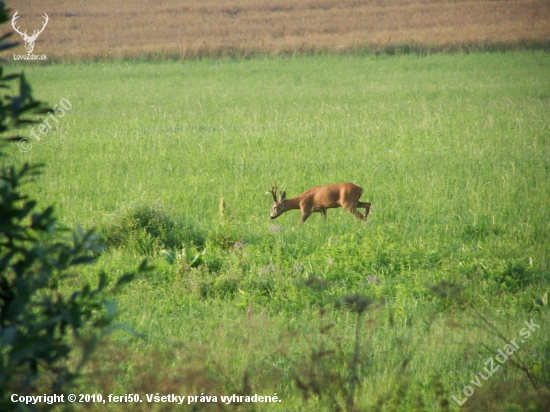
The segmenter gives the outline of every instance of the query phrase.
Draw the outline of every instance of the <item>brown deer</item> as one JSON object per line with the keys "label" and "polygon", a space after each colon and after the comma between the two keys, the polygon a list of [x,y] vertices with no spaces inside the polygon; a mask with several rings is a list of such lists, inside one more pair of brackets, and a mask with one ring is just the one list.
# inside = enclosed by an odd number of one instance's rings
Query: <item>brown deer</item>
{"label": "brown deer", "polygon": [[[358,201],[364,190],[360,187],[351,183],[340,183],[323,186],[320,186],[311,188],[299,195],[290,199],[286,199],[286,191],[280,192],[280,199],[277,199],[277,186],[272,186],[271,194],[273,195],[274,202],[271,215],[271,219],[275,219],[283,213],[289,210],[300,209],[302,214],[298,225],[304,223],[313,212],[320,212],[325,219],[327,215],[326,209],[342,207],[362,221],[365,221],[370,210],[371,203]],[[365,216],[357,211],[358,208],[365,208]]]}

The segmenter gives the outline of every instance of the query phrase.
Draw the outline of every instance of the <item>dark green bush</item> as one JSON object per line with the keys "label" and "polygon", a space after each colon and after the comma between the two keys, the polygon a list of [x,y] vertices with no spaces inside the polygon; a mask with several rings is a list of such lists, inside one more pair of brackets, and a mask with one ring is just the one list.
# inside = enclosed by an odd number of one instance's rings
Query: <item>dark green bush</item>
{"label": "dark green bush", "polygon": [[[92,232],[74,231],[71,240],[64,239],[56,228],[56,220],[51,206],[42,211],[34,211],[37,202],[20,193],[20,185],[37,169],[26,164],[18,170],[15,166],[1,168],[0,177],[0,300],[0,410],[45,410],[54,406],[45,404],[29,405],[11,402],[11,394],[39,395],[46,392],[50,394],[61,394],[73,384],[82,367],[97,344],[104,328],[111,324],[116,314],[116,304],[106,299],[107,275],[101,272],[96,289],[85,282],[80,289],[66,297],[60,290],[60,285],[79,265],[92,263],[96,258],[94,253],[102,246],[97,244],[97,237]],[[115,289],[133,278],[134,274],[125,274],[116,282]],[[83,349],[79,355],[74,355],[75,342]],[[75,358],[79,360],[75,366],[70,367],[68,361]],[[144,270],[146,266],[144,261],[140,269]]]}
{"label": "dark green bush", "polygon": [[180,248],[183,244],[201,247],[205,245],[205,235],[192,223],[181,217],[176,217],[160,203],[135,205],[127,207],[112,216],[111,221],[104,225],[101,229],[103,240],[108,248],[127,248],[135,251],[143,255],[148,255],[165,248],[174,250]]}
{"label": "dark green bush", "polygon": [[[61,395],[75,383],[81,369],[98,342],[104,329],[111,324],[116,314],[116,304],[106,299],[107,275],[100,273],[97,288],[83,282],[80,289],[67,296],[60,287],[68,276],[74,276],[77,267],[94,261],[100,247],[93,232],[75,231],[69,239],[56,227],[57,223],[52,206],[40,211],[36,210],[37,202],[22,193],[21,186],[39,173],[39,166],[25,163],[21,166],[11,165],[12,161],[6,161],[4,147],[8,141],[23,141],[21,136],[10,136],[16,128],[36,121],[26,116],[45,112],[40,102],[33,99],[30,86],[22,74],[5,75],[0,66],[0,86],[4,91],[0,101],[0,133],[10,137],[0,139],[0,155],[2,159],[0,174],[0,411],[26,410],[31,411],[52,409],[56,404],[28,404],[12,401],[12,395]],[[0,24],[10,20],[4,3],[0,1]],[[132,279],[134,274],[125,274],[116,282],[114,289]],[[4,41],[10,34],[0,37],[0,51],[14,46]],[[19,94],[12,95],[10,91],[14,82]],[[144,261],[139,270],[147,269]]]}

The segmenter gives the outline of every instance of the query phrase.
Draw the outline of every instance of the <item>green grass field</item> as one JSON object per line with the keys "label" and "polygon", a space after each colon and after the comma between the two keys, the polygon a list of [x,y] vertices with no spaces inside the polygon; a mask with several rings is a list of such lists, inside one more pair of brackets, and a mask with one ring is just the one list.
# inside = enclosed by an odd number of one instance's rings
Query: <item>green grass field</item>
{"label": "green grass field", "polygon": [[[274,395],[283,402],[240,405],[244,410],[327,411],[345,407],[350,398],[359,410],[457,410],[466,384],[475,390],[460,410],[545,410],[550,382],[550,334],[547,296],[550,281],[550,55],[541,51],[424,56],[314,57],[148,63],[125,62],[11,66],[12,71],[24,69],[36,97],[53,105],[66,97],[73,106],[39,141],[28,134],[33,146],[27,153],[12,147],[13,159],[46,163],[37,184],[27,187],[43,206],[54,203],[60,220],[68,226],[98,227],[108,239],[117,238],[95,266],[66,285],[68,291],[82,280],[95,281],[98,270],[106,270],[112,277],[137,266],[145,255],[156,269],[128,286],[118,297],[121,322],[144,335],[141,339],[124,330],[113,333],[88,370],[92,372],[82,383],[81,393],[140,394],[143,404],[118,404],[119,410],[173,410],[173,404],[145,403],[145,394],[212,395]],[[291,197],[312,186],[349,181],[364,187],[363,200],[373,203],[367,224],[362,224],[342,209],[329,209],[326,223],[318,213],[298,228],[299,211],[290,211],[273,221],[269,219],[272,196],[264,194],[275,183]],[[527,374],[509,361],[479,386],[469,383],[506,342],[495,335],[471,307],[480,312],[509,342],[532,319],[541,327],[510,357],[526,367]],[[341,298],[358,294],[375,302],[360,318]],[[218,410],[221,404],[199,404],[199,410]],[[143,222],[147,213],[154,215],[150,227]],[[196,254],[205,253],[191,265]]]}

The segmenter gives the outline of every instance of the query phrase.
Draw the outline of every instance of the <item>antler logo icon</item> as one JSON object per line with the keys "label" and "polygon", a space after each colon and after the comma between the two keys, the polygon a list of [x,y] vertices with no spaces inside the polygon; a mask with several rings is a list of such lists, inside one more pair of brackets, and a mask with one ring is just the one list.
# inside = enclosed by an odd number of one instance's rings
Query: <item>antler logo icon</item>
{"label": "antler logo icon", "polygon": [[20,34],[25,43],[25,47],[28,54],[32,54],[35,44],[37,38],[45,28],[49,20],[48,14],[44,13],[45,20],[41,29],[39,30],[34,29],[32,36],[27,36],[27,29],[25,32],[21,32],[18,27],[15,26],[16,20],[21,16],[18,16],[18,11],[16,11],[12,19],[12,26],[17,33]]}

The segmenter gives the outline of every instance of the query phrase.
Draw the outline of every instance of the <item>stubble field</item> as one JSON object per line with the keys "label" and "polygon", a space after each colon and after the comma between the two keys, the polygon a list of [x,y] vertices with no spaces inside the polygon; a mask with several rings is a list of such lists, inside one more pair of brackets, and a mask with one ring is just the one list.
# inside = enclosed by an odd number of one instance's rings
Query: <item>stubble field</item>
{"label": "stubble field", "polygon": [[[126,59],[186,59],[226,57],[237,58],[256,56],[282,56],[312,54],[428,53],[442,51],[487,51],[518,49],[550,49],[550,3],[545,0],[485,1],[453,0],[305,0],[298,1],[282,0],[189,0],[185,1],[169,0],[158,1],[138,0],[123,2],[104,0],[85,1],[59,0],[44,0],[40,1],[20,0],[9,6],[21,14],[17,24],[31,33],[42,26],[44,13],[50,16],[48,26],[37,40],[37,53],[45,53],[50,61],[84,61]],[[23,53],[25,49],[21,46],[16,52]]]}

